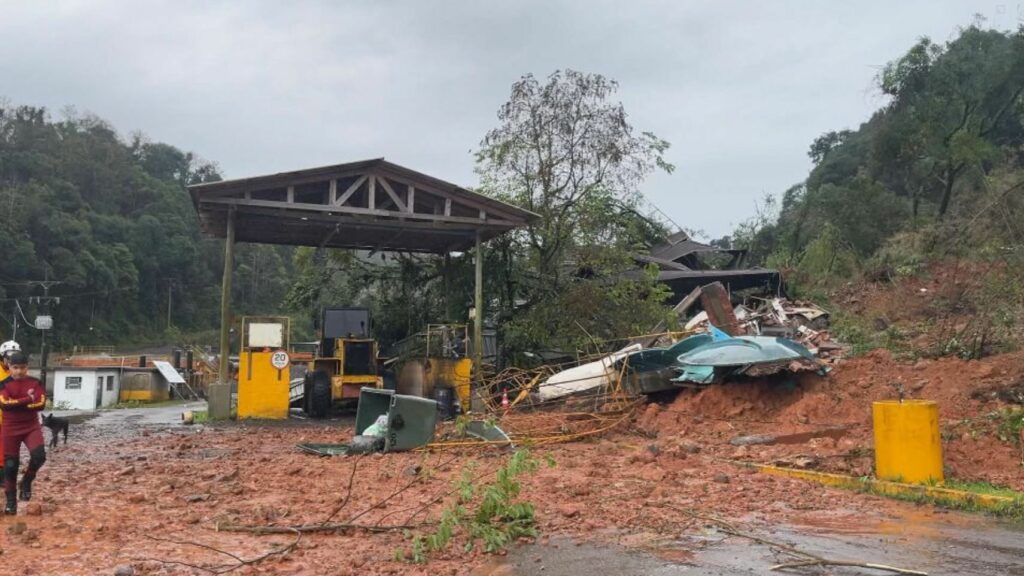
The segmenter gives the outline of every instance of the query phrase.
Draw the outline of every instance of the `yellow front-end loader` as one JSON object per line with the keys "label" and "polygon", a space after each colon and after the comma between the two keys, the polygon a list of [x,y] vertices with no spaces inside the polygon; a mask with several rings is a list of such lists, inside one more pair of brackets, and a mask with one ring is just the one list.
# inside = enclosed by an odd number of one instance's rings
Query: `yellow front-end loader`
{"label": "yellow front-end loader", "polygon": [[325,418],[336,405],[349,403],[354,405],[358,401],[362,387],[383,388],[383,381],[379,370],[377,341],[371,336],[369,309],[353,307],[327,307],[322,312],[320,326],[320,338],[314,358],[309,364],[304,381],[304,395],[303,406],[306,413],[315,418]]}

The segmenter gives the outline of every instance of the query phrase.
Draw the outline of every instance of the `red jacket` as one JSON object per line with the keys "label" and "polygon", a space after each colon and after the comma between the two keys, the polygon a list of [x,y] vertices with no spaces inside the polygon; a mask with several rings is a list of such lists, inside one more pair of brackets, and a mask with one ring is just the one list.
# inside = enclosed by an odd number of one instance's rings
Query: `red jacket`
{"label": "red jacket", "polygon": [[0,408],[4,416],[3,420],[2,433],[20,433],[40,425],[38,412],[44,409],[46,400],[44,388],[38,379],[31,377],[25,377],[18,379],[8,379],[0,391]]}

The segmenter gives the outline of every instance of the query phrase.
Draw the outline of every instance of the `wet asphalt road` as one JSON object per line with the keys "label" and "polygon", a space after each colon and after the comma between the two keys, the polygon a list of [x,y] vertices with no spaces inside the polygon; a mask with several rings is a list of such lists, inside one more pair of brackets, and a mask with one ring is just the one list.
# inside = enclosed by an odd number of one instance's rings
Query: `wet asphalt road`
{"label": "wet asphalt road", "polygon": [[[957,513],[920,515],[912,513],[873,525],[856,526],[781,526],[768,531],[751,528],[753,534],[829,559],[876,563],[925,572],[932,576],[1024,576],[1024,525],[1001,522],[987,517]],[[769,573],[770,567],[797,559],[772,550],[767,546],[727,535],[710,528],[702,535],[680,535],[679,540],[659,543],[656,551],[639,551],[618,546],[576,542],[566,538],[555,538],[546,543],[520,547],[508,555],[515,575],[574,576],[605,574],[660,576],[715,576]],[[866,575],[888,573],[862,568],[842,567],[814,568],[790,572],[799,574]]]}

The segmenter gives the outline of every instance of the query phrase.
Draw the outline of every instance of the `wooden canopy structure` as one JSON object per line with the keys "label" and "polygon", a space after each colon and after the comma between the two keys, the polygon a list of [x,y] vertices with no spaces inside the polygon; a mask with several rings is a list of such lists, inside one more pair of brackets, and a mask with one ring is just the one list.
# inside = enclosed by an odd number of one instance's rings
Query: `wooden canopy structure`
{"label": "wooden canopy structure", "polygon": [[205,233],[226,238],[229,220],[234,213],[235,241],[355,249],[440,253],[465,250],[475,246],[477,237],[484,241],[527,223],[536,215],[515,206],[389,162],[377,159],[241,179],[195,185],[188,188]]}
{"label": "wooden canopy structure", "polygon": [[[348,249],[446,254],[455,251],[475,250],[475,289],[474,346],[477,367],[482,346],[482,242],[529,223],[536,215],[520,208],[379,158],[368,160],[255,177],[193,185],[188,188],[204,233],[225,239],[225,259],[222,286],[220,383],[228,383],[228,336],[233,248],[235,241]],[[211,417],[227,417],[231,408],[223,401],[231,395],[220,390],[210,394]]]}

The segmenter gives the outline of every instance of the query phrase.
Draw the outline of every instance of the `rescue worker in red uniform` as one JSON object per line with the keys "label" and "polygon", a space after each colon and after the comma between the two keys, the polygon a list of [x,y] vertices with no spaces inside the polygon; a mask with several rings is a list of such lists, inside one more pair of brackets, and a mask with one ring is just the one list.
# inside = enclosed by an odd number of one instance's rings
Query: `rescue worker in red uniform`
{"label": "rescue worker in red uniform", "polygon": [[[4,459],[4,487],[6,499],[5,514],[16,514],[18,497],[25,502],[31,499],[33,481],[39,469],[45,462],[44,439],[38,413],[44,408],[46,400],[44,387],[38,379],[28,376],[28,359],[24,353],[17,351],[10,354],[7,359],[10,375],[0,393],[0,409],[3,413],[3,424],[0,430]],[[20,494],[16,494],[20,451],[22,443],[29,452],[29,464],[22,478]]]}
{"label": "rescue worker in red uniform", "polygon": [[[10,354],[16,351],[21,351],[20,346],[17,342],[10,340],[0,344],[0,388],[1,390],[10,378],[9,369],[7,359]],[[3,472],[2,453],[0,453],[0,485],[2,485],[4,476]],[[2,430],[2,412],[0,412],[0,430]]]}

